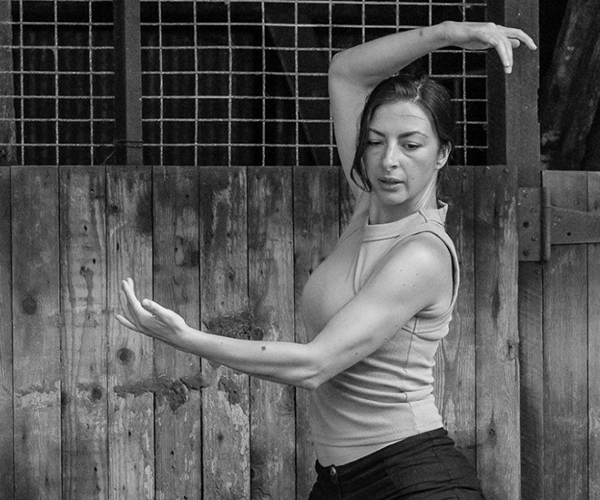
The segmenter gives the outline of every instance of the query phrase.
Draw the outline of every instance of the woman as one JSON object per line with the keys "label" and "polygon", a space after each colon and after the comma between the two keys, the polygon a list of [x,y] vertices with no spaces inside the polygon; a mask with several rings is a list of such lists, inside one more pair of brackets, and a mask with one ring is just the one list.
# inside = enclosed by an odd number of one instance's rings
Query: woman
{"label": "woman", "polygon": [[306,344],[241,340],[217,336],[190,328],[180,316],[147,299],[139,303],[130,278],[122,283],[123,314],[116,317],[124,326],[166,342],[178,348],[260,378],[312,390],[311,433],[317,459],[318,478],[309,499],[483,499],[475,473],[447,435],[433,397],[432,363],[439,341],[446,335],[458,288],[458,264],[454,247],[444,230],[445,206],[436,200],[437,176],[446,165],[452,146],[451,104],[447,91],[430,79],[395,74],[409,63],[437,49],[450,45],[468,49],[495,48],[508,74],[512,70],[512,49],[523,43],[535,50],[532,39],[520,30],[490,24],[446,22],[435,26],[390,35],[343,51],[334,57],[329,74],[331,104],[339,156],[356,198],[353,217],[334,251],[309,279],[304,292],[302,309],[310,341]]}

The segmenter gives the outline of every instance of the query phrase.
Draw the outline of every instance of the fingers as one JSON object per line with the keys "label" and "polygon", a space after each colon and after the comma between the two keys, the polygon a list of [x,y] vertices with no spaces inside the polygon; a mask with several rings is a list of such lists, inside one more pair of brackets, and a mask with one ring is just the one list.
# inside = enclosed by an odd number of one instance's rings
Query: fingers
{"label": "fingers", "polygon": [[133,281],[130,277],[121,282],[120,301],[123,315],[121,317],[125,319],[139,331],[146,326],[148,320],[152,319],[152,313],[148,312],[142,305],[135,294]]}
{"label": "fingers", "polygon": [[505,34],[510,40],[514,48],[519,47],[522,42],[531,50],[536,50],[537,46],[531,37],[520,29],[512,28],[504,28]]}
{"label": "fingers", "polygon": [[496,50],[506,73],[512,73],[513,58],[512,45],[509,39],[500,32],[500,30],[496,30],[492,33],[488,33],[486,39],[488,45]]}
{"label": "fingers", "polygon": [[165,308],[154,302],[149,299],[144,299],[141,304],[144,309],[150,313],[156,316],[160,319],[162,319],[169,315],[169,313],[172,311],[166,308]]}
{"label": "fingers", "polygon": [[123,316],[119,314],[115,314],[115,318],[119,323],[127,328],[135,331],[141,333],[143,333],[139,328],[126,318]]}
{"label": "fingers", "polygon": [[508,74],[512,72],[513,62],[513,49],[519,48],[522,42],[531,50],[536,50],[537,47],[531,38],[525,33],[522,30],[510,28],[505,28],[500,25],[499,30],[501,35],[500,39],[496,39],[494,46],[499,56],[504,67],[505,72]]}

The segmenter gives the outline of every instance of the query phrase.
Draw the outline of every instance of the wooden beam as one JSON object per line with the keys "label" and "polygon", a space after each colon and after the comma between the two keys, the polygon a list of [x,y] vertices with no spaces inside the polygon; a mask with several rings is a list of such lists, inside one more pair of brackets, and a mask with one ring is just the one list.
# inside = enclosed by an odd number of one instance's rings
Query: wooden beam
{"label": "wooden beam", "polygon": [[115,164],[120,165],[139,165],[143,164],[142,143],[142,101],[140,0],[115,0],[113,4],[114,22],[114,51],[115,127]]}
{"label": "wooden beam", "polygon": [[[514,51],[514,62],[512,74],[506,75],[495,51],[490,51],[488,59],[488,100],[489,152],[488,164],[504,164],[515,171],[519,180],[518,187],[540,187],[540,157],[538,113],[539,61],[538,51],[531,51],[523,46]],[[499,0],[488,3],[488,21],[523,29],[537,42],[539,38],[539,15],[538,0]]]}

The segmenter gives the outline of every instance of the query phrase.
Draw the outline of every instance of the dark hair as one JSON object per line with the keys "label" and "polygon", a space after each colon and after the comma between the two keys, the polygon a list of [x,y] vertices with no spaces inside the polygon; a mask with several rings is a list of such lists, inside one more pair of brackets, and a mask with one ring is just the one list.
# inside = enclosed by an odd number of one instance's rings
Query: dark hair
{"label": "dark hair", "polygon": [[404,73],[399,73],[384,80],[377,85],[368,96],[360,119],[356,150],[351,171],[352,178],[358,186],[369,192],[372,188],[362,161],[366,149],[368,145],[369,127],[376,110],[384,104],[406,101],[415,103],[421,107],[429,117],[442,147],[448,147],[451,151],[453,146],[454,122],[452,104],[449,93],[445,87],[427,76],[416,76]]}

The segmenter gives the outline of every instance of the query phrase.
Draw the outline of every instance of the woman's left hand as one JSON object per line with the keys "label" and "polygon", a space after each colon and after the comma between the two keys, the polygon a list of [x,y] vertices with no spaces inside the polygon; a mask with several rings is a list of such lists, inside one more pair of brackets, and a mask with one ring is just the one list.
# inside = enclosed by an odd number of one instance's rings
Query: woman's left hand
{"label": "woman's left hand", "polygon": [[523,43],[529,50],[536,50],[537,47],[532,38],[526,33],[519,29],[503,26],[488,22],[484,23],[470,22],[457,22],[447,21],[442,24],[449,44],[468,50],[479,50],[494,49],[496,50],[505,69],[505,72],[511,73],[513,64],[513,49],[517,48]]}
{"label": "woman's left hand", "polygon": [[120,294],[121,304],[123,314],[115,314],[116,319],[119,323],[128,328],[175,346],[181,345],[187,325],[184,319],[176,313],[148,299],[144,299],[140,302],[134,292],[134,282],[130,277],[122,281]]}

